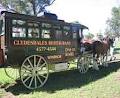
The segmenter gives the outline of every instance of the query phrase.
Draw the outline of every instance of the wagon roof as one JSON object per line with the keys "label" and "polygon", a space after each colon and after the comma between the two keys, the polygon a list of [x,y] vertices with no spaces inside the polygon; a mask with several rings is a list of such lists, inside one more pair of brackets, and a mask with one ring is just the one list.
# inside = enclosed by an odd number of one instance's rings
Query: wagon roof
{"label": "wagon roof", "polygon": [[[30,15],[28,15],[17,13],[4,11],[0,13],[5,13],[5,17],[17,19],[27,20],[36,21],[36,19],[39,23],[39,21],[43,21],[43,20],[47,22],[49,22],[50,21],[51,23],[51,19],[47,18],[42,16],[38,17]],[[66,23],[62,20],[52,20],[53,22]]]}
{"label": "wagon roof", "polygon": [[63,20],[56,19],[52,19],[52,22],[50,17],[49,19],[47,16],[47,18],[43,16],[38,17],[34,16],[28,15],[17,13],[5,11],[0,12],[3,13],[5,13],[5,17],[8,18],[20,19],[24,20],[23,19],[25,20],[34,21],[38,20],[36,21],[40,22],[38,21],[50,22],[62,24],[75,26],[83,29],[88,29],[88,27],[79,23],[70,23],[66,22]]}

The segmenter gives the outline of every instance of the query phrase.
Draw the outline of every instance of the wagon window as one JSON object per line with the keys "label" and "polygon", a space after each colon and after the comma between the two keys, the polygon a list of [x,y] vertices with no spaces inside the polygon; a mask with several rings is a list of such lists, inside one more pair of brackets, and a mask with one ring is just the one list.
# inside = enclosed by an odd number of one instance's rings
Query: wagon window
{"label": "wagon window", "polygon": [[37,28],[28,28],[28,37],[31,38],[39,38],[39,29]]}
{"label": "wagon window", "polygon": [[3,22],[4,21],[0,20],[0,35],[2,32]]}
{"label": "wagon window", "polygon": [[63,33],[65,38],[70,38],[71,33],[70,32],[70,26],[64,26],[63,29]]}
{"label": "wagon window", "polygon": [[59,29],[60,30],[61,29],[60,25],[53,25],[53,29]]}
{"label": "wagon window", "polygon": [[80,38],[84,37],[83,36],[81,29],[80,28],[79,33]]}
{"label": "wagon window", "polygon": [[24,25],[25,23],[25,21],[21,20],[12,20],[12,24],[15,25]]}
{"label": "wagon window", "polygon": [[5,21],[3,16],[1,14],[0,21],[0,34],[4,34],[5,30]]}
{"label": "wagon window", "polygon": [[72,27],[73,39],[77,39],[77,33],[79,32],[77,28],[78,27]]}
{"label": "wagon window", "polygon": [[61,39],[62,37],[62,33],[61,26],[59,24],[55,24],[51,27],[53,27],[54,37],[57,39]]}
{"label": "wagon window", "polygon": [[35,28],[40,26],[36,23],[32,22],[31,22],[26,23],[28,24],[28,27],[34,27]]}
{"label": "wagon window", "polygon": [[51,24],[47,23],[42,23],[42,27],[45,28],[51,28]]}
{"label": "wagon window", "polygon": [[62,30],[55,30],[55,38],[57,39],[61,39],[62,37]]}
{"label": "wagon window", "polygon": [[0,34],[4,33],[4,24],[3,20],[0,20]]}
{"label": "wagon window", "polygon": [[26,33],[25,30],[26,32],[25,28],[19,27],[12,27],[12,37],[26,37]]}
{"label": "wagon window", "polygon": [[42,33],[41,36],[42,38],[46,38],[49,39],[50,37],[50,30],[44,29],[42,29]]}

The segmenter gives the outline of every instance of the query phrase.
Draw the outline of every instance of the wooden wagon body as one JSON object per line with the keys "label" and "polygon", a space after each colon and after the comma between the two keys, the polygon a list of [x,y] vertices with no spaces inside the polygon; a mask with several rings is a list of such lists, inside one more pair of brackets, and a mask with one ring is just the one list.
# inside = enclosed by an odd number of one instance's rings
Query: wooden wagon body
{"label": "wooden wagon body", "polygon": [[[2,27],[0,31],[1,31],[0,42],[0,66],[3,67],[9,66],[13,67],[16,66],[21,69],[20,74],[20,75],[25,77],[25,80],[22,76],[22,81],[24,85],[28,88],[32,89],[43,86],[47,79],[48,75],[48,71],[53,68],[53,64],[55,69],[56,70],[61,71],[67,69],[68,65],[67,66],[68,62],[77,58],[78,58],[81,53],[80,50],[81,46],[80,45],[81,40],[83,37],[82,31],[85,29],[89,29],[85,26],[77,23],[68,23],[62,20],[58,20],[56,16],[53,14],[46,14],[46,16],[39,17],[20,14],[8,12],[3,12],[2,17],[0,24]],[[40,75],[43,79],[39,78],[39,71],[43,70],[45,65],[47,75]],[[35,82],[34,84],[33,81],[34,79],[39,81],[39,85]],[[24,73],[30,73],[28,74],[24,76]],[[26,81],[30,81],[27,85]],[[51,16],[51,17],[48,16],[52,15]]]}

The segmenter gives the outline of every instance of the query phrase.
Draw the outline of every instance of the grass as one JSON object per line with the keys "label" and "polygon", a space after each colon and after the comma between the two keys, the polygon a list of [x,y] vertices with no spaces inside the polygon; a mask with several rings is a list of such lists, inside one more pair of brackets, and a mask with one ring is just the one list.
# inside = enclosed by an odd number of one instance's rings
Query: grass
{"label": "grass", "polygon": [[6,84],[14,82],[13,81],[13,80],[8,77],[5,73],[5,72],[4,68],[1,68],[0,71],[0,84]]}
{"label": "grass", "polygon": [[115,45],[115,53],[120,53],[120,41],[117,41]]}
{"label": "grass", "polygon": [[[12,92],[13,94],[18,96],[21,98],[59,98],[120,98],[120,63],[119,62],[110,64],[108,68],[104,67],[100,67],[100,69],[101,70],[97,71],[91,69],[85,74],[81,74],[76,70],[71,70],[63,72],[54,73],[50,74],[49,78],[45,86],[39,89],[33,90],[29,90],[24,87],[20,82],[13,85],[8,85],[10,86],[5,89],[8,92]],[[7,82],[10,79],[6,79]],[[2,70],[1,68],[0,72]],[[6,77],[5,74],[4,76]],[[2,81],[1,79],[0,81]],[[3,83],[5,83],[4,81]]]}

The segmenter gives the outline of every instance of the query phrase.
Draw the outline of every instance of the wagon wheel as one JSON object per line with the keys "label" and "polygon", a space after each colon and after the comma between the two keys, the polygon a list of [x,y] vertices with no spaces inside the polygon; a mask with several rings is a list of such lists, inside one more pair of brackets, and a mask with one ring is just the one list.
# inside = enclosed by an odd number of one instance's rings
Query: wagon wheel
{"label": "wagon wheel", "polygon": [[19,74],[19,68],[17,67],[13,67],[9,66],[6,68],[4,68],[6,75],[10,78],[15,80],[19,78],[20,77]]}
{"label": "wagon wheel", "polygon": [[47,62],[46,61],[42,56],[37,55],[33,55],[28,57],[24,60],[24,61],[21,67],[20,74],[22,83],[29,89],[35,89],[43,86],[46,82],[48,78],[49,73],[48,66]]}
{"label": "wagon wheel", "polygon": [[77,67],[80,73],[86,73],[88,71],[90,62],[90,58],[85,55],[82,56],[78,58]]}

